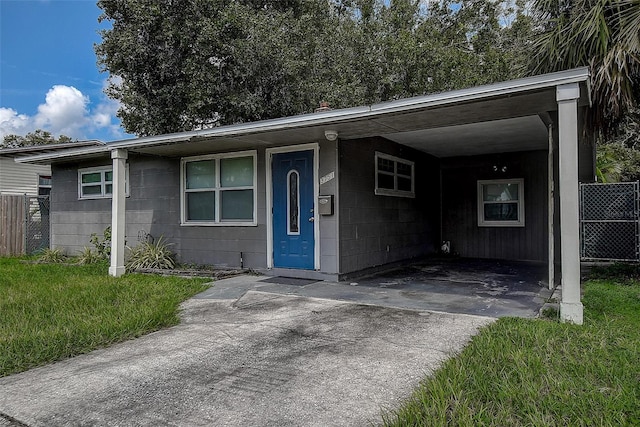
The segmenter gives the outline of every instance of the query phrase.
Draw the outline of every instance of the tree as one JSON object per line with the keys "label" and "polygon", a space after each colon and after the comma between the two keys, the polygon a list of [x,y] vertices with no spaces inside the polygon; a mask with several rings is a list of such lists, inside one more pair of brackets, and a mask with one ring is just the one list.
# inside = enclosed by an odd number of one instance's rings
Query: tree
{"label": "tree", "polygon": [[49,132],[38,129],[33,132],[29,132],[25,136],[21,136],[13,134],[6,135],[3,139],[3,143],[0,143],[0,148],[14,148],[30,146],[35,146],[53,144],[74,142],[71,138],[61,134],[57,139]]}
{"label": "tree", "polygon": [[507,40],[518,33],[500,24],[504,10],[501,2],[494,0],[445,1],[424,7],[424,2],[415,0],[101,0],[97,3],[104,12],[99,19],[112,21],[112,29],[102,31],[102,42],[96,46],[99,66],[113,77],[106,93],[123,104],[118,114],[127,132],[145,135],[165,133],[293,115],[312,111],[322,101],[328,101],[335,109],[487,83],[516,76],[509,65],[516,56],[527,54],[512,47],[519,44]]}
{"label": "tree", "polygon": [[640,93],[640,3],[636,0],[575,0],[571,1],[549,0],[535,0],[533,9],[541,25],[535,41],[533,60],[531,68],[535,74],[561,70],[582,66],[589,66],[591,74],[592,97],[594,106],[590,109],[589,124],[594,133],[609,136],[615,132],[617,123],[624,117],[625,113],[638,104]]}
{"label": "tree", "polygon": [[640,180],[640,108],[634,108],[627,113],[620,123],[615,134],[605,142],[601,141],[598,147],[596,162],[596,172],[599,182],[626,182]]}

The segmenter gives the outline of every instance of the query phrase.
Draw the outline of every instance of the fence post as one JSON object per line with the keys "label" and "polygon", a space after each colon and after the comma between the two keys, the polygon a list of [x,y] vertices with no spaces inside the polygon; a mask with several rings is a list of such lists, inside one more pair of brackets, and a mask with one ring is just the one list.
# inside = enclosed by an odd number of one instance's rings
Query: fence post
{"label": "fence post", "polygon": [[23,233],[23,255],[28,255],[28,241],[29,209],[29,203],[28,196],[26,193],[23,196],[24,206],[24,210]]}

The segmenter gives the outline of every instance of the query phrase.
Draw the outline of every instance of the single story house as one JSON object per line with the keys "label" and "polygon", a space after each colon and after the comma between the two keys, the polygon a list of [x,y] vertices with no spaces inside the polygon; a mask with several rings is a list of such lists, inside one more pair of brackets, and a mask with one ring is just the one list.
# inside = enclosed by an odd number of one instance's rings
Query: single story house
{"label": "single story house", "polygon": [[103,143],[97,141],[81,141],[79,142],[11,148],[0,148],[0,195],[18,195],[39,196],[48,196],[51,191],[51,166],[48,164],[40,164],[16,163],[14,158],[45,153],[72,148],[100,145]]}
{"label": "single story house", "polygon": [[471,88],[360,107],[332,110],[256,122],[113,142],[102,146],[79,148],[25,157],[16,161],[52,165],[52,245],[73,252],[87,245],[91,233],[100,233],[111,224],[113,236],[110,275],[124,274],[124,244],[134,245],[139,233],[166,237],[182,262],[251,268],[277,275],[335,280],[402,260],[437,253],[443,242],[450,242],[450,249],[464,257],[524,260],[549,264],[549,287],[562,277],[561,318],[582,324],[580,292],[578,182],[594,180],[594,147],[582,139],[582,112],[590,104],[589,69],[581,68]]}

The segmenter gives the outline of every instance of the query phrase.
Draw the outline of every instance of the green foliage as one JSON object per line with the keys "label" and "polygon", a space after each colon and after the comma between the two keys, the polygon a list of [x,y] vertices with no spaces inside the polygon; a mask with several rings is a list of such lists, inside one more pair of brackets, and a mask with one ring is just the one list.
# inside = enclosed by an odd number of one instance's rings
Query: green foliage
{"label": "green foliage", "polygon": [[77,258],[77,263],[83,265],[99,263],[105,261],[105,257],[101,255],[96,251],[88,247],[84,247],[80,252]]}
{"label": "green foliage", "polygon": [[90,243],[94,245],[96,251],[98,256],[104,259],[109,258],[111,249],[111,225],[105,228],[101,237],[96,233],[92,233],[90,237]]}
{"label": "green foliage", "polygon": [[640,179],[640,150],[630,148],[623,144],[615,143],[599,144],[596,155],[596,172],[599,182],[607,183],[636,181]]}
{"label": "green foliage", "polygon": [[427,6],[415,0],[291,0],[285,1],[179,0],[170,2],[151,0],[101,0],[97,3],[103,12],[100,19],[110,21],[113,28],[101,31],[102,42],[96,46],[99,66],[113,76],[106,93],[124,105],[118,114],[126,130],[139,135],[159,134],[312,112],[324,100],[336,109],[493,82],[520,76],[511,64],[523,63],[528,54],[530,20],[524,13],[524,3],[505,8],[503,2],[481,0],[432,2]]}
{"label": "green foliage", "polygon": [[42,251],[42,252],[38,257],[38,262],[43,263],[63,263],[67,261],[67,257],[61,249],[57,248],[53,249],[47,248]]}
{"label": "green foliage", "polygon": [[207,280],[134,274],[116,278],[106,275],[106,266],[99,264],[79,265],[26,264],[17,259],[0,259],[0,342],[0,377],[83,353],[121,341],[133,338],[178,323],[178,306],[183,300],[207,288],[202,284]]}
{"label": "green foliage", "polygon": [[172,244],[164,241],[162,235],[156,242],[143,242],[133,248],[129,248],[130,251],[126,266],[127,271],[134,271],[138,269],[174,269],[176,264],[175,255],[168,249]]}
{"label": "green foliage", "polygon": [[21,147],[42,145],[73,142],[71,138],[62,134],[56,139],[50,132],[37,129],[36,131],[27,133],[25,136],[21,136],[13,134],[6,135],[0,143],[0,148],[16,148]]}
{"label": "green foliage", "polygon": [[402,407],[385,415],[384,420],[386,426],[535,426],[598,425],[607,426],[640,425],[640,395],[638,391],[638,349],[640,345],[640,284],[637,280],[625,281],[625,286],[618,286],[610,281],[591,281],[584,284],[585,325],[578,326],[547,320],[503,318],[481,331],[459,355],[448,361],[432,376],[426,379]]}
{"label": "green foliage", "polygon": [[568,2],[560,2],[556,0],[534,0],[533,5],[534,15],[541,28],[535,39],[534,54],[531,58],[531,68],[534,73],[557,71],[582,66],[589,66],[591,71],[592,98],[594,105],[590,110],[589,121],[592,128],[596,133],[601,132],[608,136],[614,133],[617,123],[632,108],[638,105],[640,90],[640,6],[637,1],[621,0],[579,0]]}

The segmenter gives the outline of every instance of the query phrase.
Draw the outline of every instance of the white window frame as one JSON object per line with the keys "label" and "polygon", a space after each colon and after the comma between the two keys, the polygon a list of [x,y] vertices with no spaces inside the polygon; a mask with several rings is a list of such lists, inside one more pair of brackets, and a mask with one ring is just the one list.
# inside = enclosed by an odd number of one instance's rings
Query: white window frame
{"label": "white window frame", "polygon": [[[477,195],[478,227],[525,227],[525,211],[524,188],[524,178],[515,178],[513,179],[477,180]],[[505,201],[488,202],[483,200],[483,186],[493,184],[518,184],[518,201],[511,201],[511,203],[517,203],[518,209],[518,220],[514,221],[505,221],[485,220],[484,215],[484,208],[485,204],[494,204],[505,203]]]}
{"label": "white window frame", "polygon": [[[37,192],[38,196],[41,196],[40,191],[40,189],[47,189],[49,190],[49,194],[51,193],[52,185],[52,176],[50,173],[49,175],[45,174],[38,174],[38,181]],[[49,179],[51,183],[47,185],[48,184],[41,184],[41,180],[42,178],[47,179]]]}
{"label": "white window frame", "polygon": [[[377,195],[412,198],[415,198],[415,162],[379,152],[375,152],[375,194]],[[400,163],[411,166],[411,191],[398,190],[398,179],[397,164]],[[394,177],[394,189],[379,188],[378,179],[380,173]],[[394,172],[379,171],[378,166],[380,158],[392,161],[394,162]],[[406,175],[400,175],[403,177],[409,177]]]}
{"label": "white window frame", "polygon": [[[246,151],[198,156],[187,157],[181,158],[180,173],[180,193],[181,215],[181,226],[257,226],[257,150]],[[215,193],[215,207],[214,220],[187,220],[186,187],[186,164],[191,162],[205,160],[215,160],[215,186],[208,190]],[[221,220],[220,212],[222,207],[220,195],[222,191],[237,190],[246,190],[250,188],[253,192],[253,211],[251,220]],[[253,182],[251,186],[231,187],[220,187],[220,159],[237,158],[239,157],[252,157],[253,163]]]}
{"label": "white window frame", "polygon": [[[104,199],[108,199],[112,198],[112,193],[106,193],[106,184],[109,182],[105,180],[105,172],[112,172],[114,166],[110,165],[108,166],[104,166],[78,169],[78,200]],[[101,181],[99,182],[83,185],[82,180],[82,174],[101,172]],[[101,194],[93,194],[83,195],[82,188],[85,186],[94,186],[99,184],[101,187]],[[129,198],[129,166],[127,163],[125,171],[125,196]],[[114,185],[112,180],[110,185]]]}

